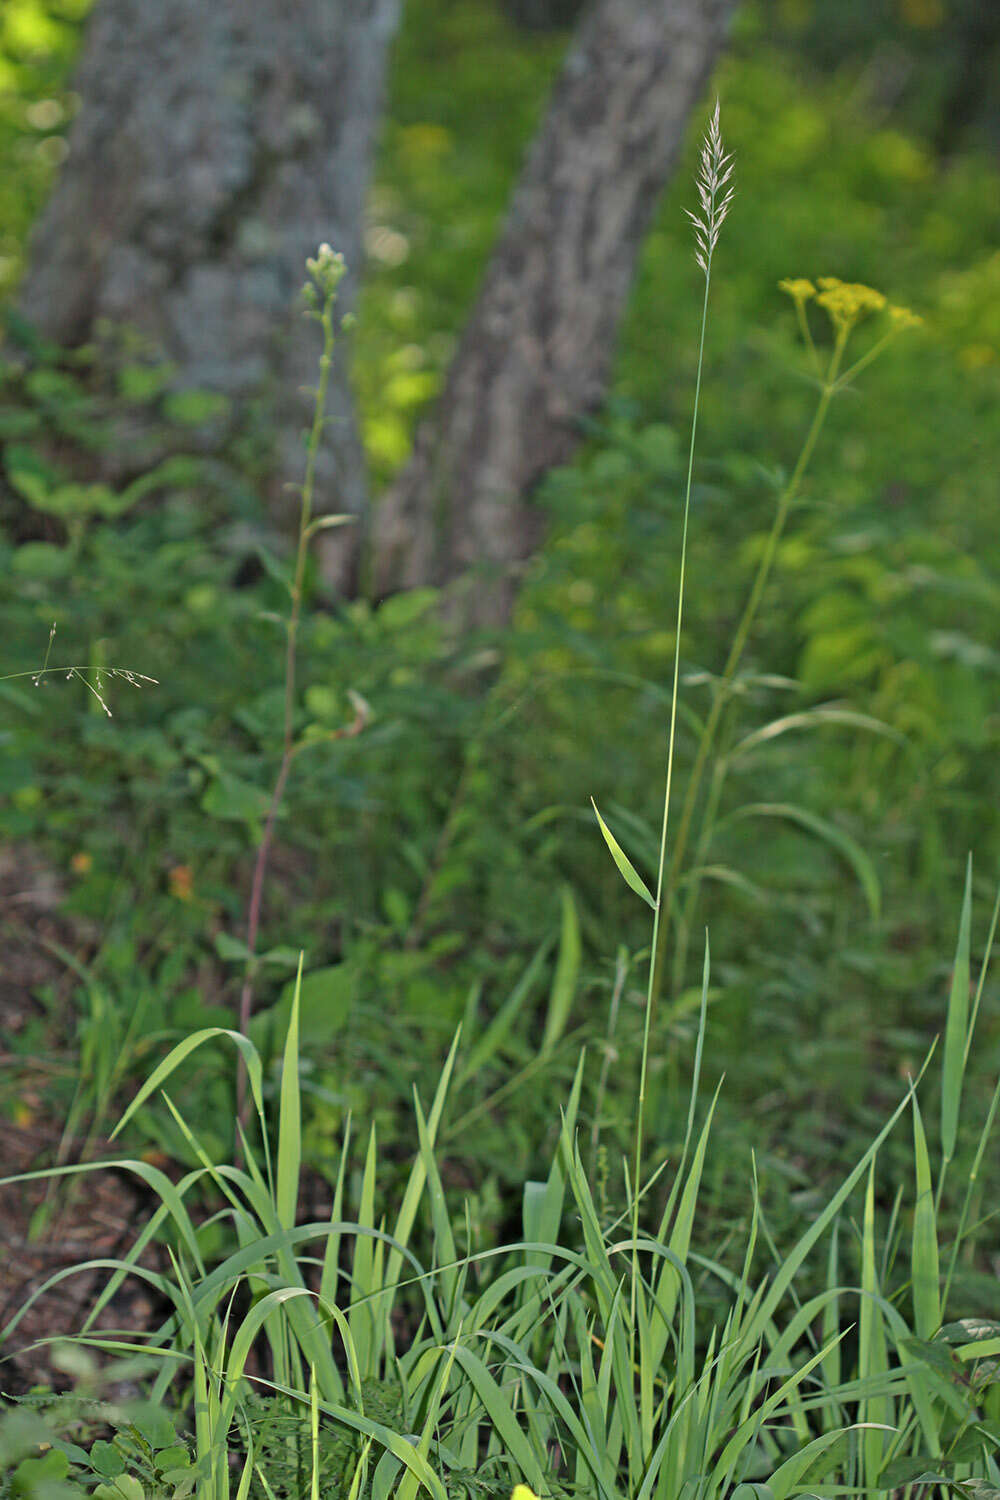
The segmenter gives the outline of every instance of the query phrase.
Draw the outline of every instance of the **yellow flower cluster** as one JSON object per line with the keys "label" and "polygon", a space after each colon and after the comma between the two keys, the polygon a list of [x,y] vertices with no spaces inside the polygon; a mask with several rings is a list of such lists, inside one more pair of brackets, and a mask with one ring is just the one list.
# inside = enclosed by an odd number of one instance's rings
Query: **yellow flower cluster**
{"label": "yellow flower cluster", "polygon": [[849,330],[862,316],[882,311],[886,305],[886,299],[883,294],[863,284],[847,283],[832,277],[819,278],[819,290],[816,300],[822,306],[838,329]]}
{"label": "yellow flower cluster", "polygon": [[886,310],[895,328],[901,329],[919,326],[923,320],[908,308],[888,303],[883,293],[864,284],[848,283],[833,277],[821,277],[816,284],[806,278],[787,278],[779,281],[779,288],[791,297],[801,312],[807,301],[814,299],[826,312],[837,329],[848,331],[861,317]]}
{"label": "yellow flower cluster", "polygon": [[779,281],[779,288],[788,294],[798,303],[802,303],[816,296],[816,288],[811,280],[804,278],[787,278]]}
{"label": "yellow flower cluster", "polygon": [[890,304],[888,308],[889,317],[897,328],[903,329],[922,326],[923,322],[921,317],[908,308]]}

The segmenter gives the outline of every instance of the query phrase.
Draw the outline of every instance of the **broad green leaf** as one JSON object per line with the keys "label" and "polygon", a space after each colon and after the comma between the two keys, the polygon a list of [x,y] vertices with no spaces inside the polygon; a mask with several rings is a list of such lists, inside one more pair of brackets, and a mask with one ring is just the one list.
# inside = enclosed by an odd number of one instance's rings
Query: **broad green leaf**
{"label": "broad green leaf", "polygon": [[210,783],[201,800],[202,810],[212,817],[225,821],[245,822],[255,830],[267,813],[270,803],[270,795],[242,778],[227,772],[220,772]]}
{"label": "broad green leaf", "polygon": [[289,980],[283,987],[280,997],[274,1006],[257,1014],[251,1022],[250,1037],[263,1049],[270,1045],[273,1049],[287,1032],[296,995],[299,1015],[299,1032],[302,1045],[307,1048],[321,1048],[329,1044],[341,1031],[351,1012],[359,981],[358,967],[355,961],[348,959],[341,963],[313,970],[304,974],[299,985],[298,980]]}

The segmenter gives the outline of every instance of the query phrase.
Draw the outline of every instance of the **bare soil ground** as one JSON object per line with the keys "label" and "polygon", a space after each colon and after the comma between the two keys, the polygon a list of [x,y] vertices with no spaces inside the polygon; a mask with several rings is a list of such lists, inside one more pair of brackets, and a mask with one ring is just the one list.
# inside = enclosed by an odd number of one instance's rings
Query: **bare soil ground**
{"label": "bare soil ground", "polygon": [[[57,949],[85,958],[94,936],[59,910],[64,888],[58,874],[24,846],[0,847],[0,1176],[5,1177],[50,1167],[60,1149],[62,1122],[47,1111],[45,1059],[30,1057],[17,1042],[26,1027],[43,1012],[38,996],[44,987],[68,1013],[73,979]],[[139,1186],[113,1170],[64,1181],[55,1192],[44,1180],[0,1187],[0,1331],[53,1274],[87,1260],[121,1254],[146,1210]],[[0,1346],[0,1392],[13,1396],[40,1384],[61,1384],[61,1378],[52,1365],[50,1339],[78,1331],[106,1272],[93,1271],[67,1277],[32,1303],[12,1334]],[[99,1321],[102,1327],[149,1327],[156,1311],[137,1283],[127,1284]],[[48,1198],[44,1228],[38,1229],[38,1212]],[[73,1161],[73,1143],[62,1142],[65,1159]],[[110,1154],[104,1143],[97,1142],[95,1156]]]}

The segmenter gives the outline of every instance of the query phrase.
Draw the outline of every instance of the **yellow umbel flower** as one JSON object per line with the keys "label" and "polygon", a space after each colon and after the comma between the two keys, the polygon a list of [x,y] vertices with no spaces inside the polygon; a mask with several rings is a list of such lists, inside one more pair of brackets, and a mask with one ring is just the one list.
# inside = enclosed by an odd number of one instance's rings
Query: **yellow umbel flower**
{"label": "yellow umbel flower", "polygon": [[810,279],[801,278],[784,278],[778,284],[780,289],[790,296],[799,305],[816,296],[816,288]]}
{"label": "yellow umbel flower", "polygon": [[530,1487],[523,1483],[519,1483],[514,1488],[511,1496],[511,1500],[539,1500]]}
{"label": "yellow umbel flower", "polygon": [[902,329],[918,327],[923,325],[923,318],[908,308],[902,306],[890,304],[887,308],[888,315],[895,327]]}
{"label": "yellow umbel flower", "polygon": [[883,310],[886,306],[885,295],[863,284],[845,282],[833,277],[822,277],[817,281],[820,289],[816,300],[825,310],[838,331],[847,331],[863,316]]}

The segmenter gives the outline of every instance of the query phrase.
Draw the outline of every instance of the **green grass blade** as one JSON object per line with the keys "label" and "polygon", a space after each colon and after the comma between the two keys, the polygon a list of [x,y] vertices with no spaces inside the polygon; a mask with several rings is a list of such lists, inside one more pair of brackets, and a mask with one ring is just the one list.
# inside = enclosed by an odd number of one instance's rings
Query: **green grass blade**
{"label": "green grass blade", "polygon": [[[384,1308],[384,1317],[389,1316],[406,1249],[426,1183],[426,1174],[423,1154],[418,1151],[415,1156],[396,1222],[393,1238],[395,1243],[390,1249],[386,1264],[385,1281],[387,1292]],[[433,1149],[439,1129],[461,1039],[461,1027],[454,1037],[438,1083],[427,1120],[426,1131],[429,1145]]]}
{"label": "green grass blade", "polygon": [[656,902],[648,888],[637,872],[608,827],[592,796],[591,801],[598,823],[606,844],[619,871],[630,889],[644,900],[649,907],[655,910]]}
{"label": "green grass blade", "polygon": [[895,1127],[911,1100],[914,1086],[909,1090],[860,1160],[843,1181],[841,1185],[807,1230],[785,1256],[756,1314],[749,1322],[744,1336],[748,1339],[757,1339],[763,1335],[777,1308],[793,1283],[798,1272],[816,1244],[820,1240],[874,1160],[880,1147]]}
{"label": "green grass blade", "polygon": [[[870,1165],[866,1192],[862,1238],[862,1294],[859,1331],[858,1372],[861,1379],[882,1379],[888,1374],[888,1359],[876,1265],[874,1186],[875,1162],[874,1157]],[[866,1430],[861,1440],[863,1478],[865,1487],[870,1492],[877,1489],[885,1454],[885,1438],[878,1424],[885,1425],[889,1419],[888,1401],[880,1395],[869,1399],[862,1406],[862,1420],[867,1424],[877,1424]]]}
{"label": "green grass blade", "polygon": [[583,1425],[556,1381],[548,1373],[533,1366],[521,1364],[515,1366],[537,1387],[546,1400],[554,1414],[560,1419],[573,1440],[578,1453],[582,1455],[604,1500],[618,1500],[618,1492],[612,1480],[607,1474],[603,1454],[595,1452]]}
{"label": "green grass blade", "polygon": [[506,1452],[517,1465],[523,1477],[536,1493],[542,1491],[544,1479],[542,1466],[518,1421],[516,1413],[505,1393],[478,1355],[464,1345],[456,1344],[453,1351],[455,1360],[473,1387],[487,1417],[500,1438]]}
{"label": "green grass blade", "polygon": [[299,1013],[303,958],[300,954],[284,1050],[280,1094],[276,1181],[276,1208],[279,1225],[287,1229],[294,1227],[298,1201],[301,1158],[301,1111],[299,1069]]}
{"label": "green grass blade", "polygon": [[562,905],[562,919],[559,952],[548,1007],[541,1049],[543,1055],[551,1051],[566,1028],[576,990],[581,960],[581,944],[578,915],[572,893],[568,887],[563,887],[561,895]]}
{"label": "green grass blade", "polygon": [[344,1185],[350,1145],[351,1129],[351,1115],[347,1115],[330,1217],[330,1229],[325,1241],[320,1286],[320,1299],[326,1303],[336,1303],[338,1282],[340,1277],[339,1260],[342,1234],[339,1226],[343,1216]]}
{"label": "green grass blade", "polygon": [[915,1332],[920,1339],[930,1339],[941,1323],[939,1251],[937,1229],[937,1218],[928,1149],[918,1101],[915,1095],[913,1101],[913,1120],[916,1190],[912,1236],[912,1296]]}
{"label": "green grass blade", "polygon": [[143,1104],[196,1048],[217,1037],[225,1037],[232,1041],[241,1055],[245,1066],[253,1100],[260,1120],[263,1124],[262,1068],[259,1055],[252,1042],[240,1033],[226,1028],[212,1027],[202,1029],[185,1038],[172,1049],[144,1082],[124,1113],[111,1135],[113,1140]]}
{"label": "green grass blade", "polygon": [[[374,1285],[374,1240],[368,1233],[356,1236],[353,1255],[351,1301],[349,1317],[351,1331],[363,1375],[367,1378],[376,1374],[372,1361],[375,1344],[374,1307],[369,1299],[382,1289]],[[376,1133],[374,1121],[370,1130],[361,1190],[358,1218],[359,1225],[366,1229],[375,1229],[375,1202],[377,1159]]]}
{"label": "green grass blade", "polygon": [[966,878],[952,978],[944,1044],[941,1116],[941,1129],[943,1158],[941,1180],[955,1153],[969,1029],[972,862],[970,854],[967,865]]}
{"label": "green grass blade", "polygon": [[883,721],[834,703],[830,703],[783,716],[750,732],[734,746],[729,758],[733,763],[753,749],[772,742],[778,737],[790,731],[816,728],[831,724],[855,729],[894,740],[898,744],[905,744],[905,736]]}
{"label": "green grass blade", "polygon": [[826,1289],[828,1300],[824,1306],[821,1326],[823,1343],[831,1352],[822,1367],[823,1378],[828,1388],[833,1391],[839,1387],[842,1377],[842,1367],[840,1345],[836,1338],[840,1323],[839,1229],[839,1220],[834,1220],[828,1250],[826,1277]]}
{"label": "green grass blade", "polygon": [[[720,1081],[706,1116],[683,1188],[667,1247],[682,1266],[686,1261],[691,1241],[706,1153],[716,1107],[722,1085]],[[653,1344],[653,1355],[657,1362],[662,1358],[681,1283],[674,1265],[666,1260],[661,1269],[656,1289],[657,1324]]]}
{"label": "green grass blade", "polygon": [[[562,1119],[560,1135],[546,1182],[541,1192],[530,1198],[525,1196],[525,1238],[558,1243],[565,1197],[566,1171],[572,1171],[576,1152],[573,1139],[579,1110],[586,1054],[581,1051],[569,1097]],[[529,1216],[532,1229],[528,1231]]]}
{"label": "green grass blade", "polygon": [[962,1208],[951,1253],[943,1298],[943,1303],[947,1306],[959,1252],[966,1237],[972,1202],[986,1150],[1000,1107],[1000,1078],[998,1078],[979,1139],[974,1159],[968,1174]]}
{"label": "green grass blade", "polygon": [[766,1420],[786,1403],[791,1393],[796,1390],[828,1355],[829,1350],[822,1348],[797,1368],[752,1411],[732,1434],[724,1446],[709,1480],[709,1493],[718,1492],[718,1486],[725,1476],[730,1473],[744,1453],[749,1456],[753,1439]]}
{"label": "green grass blade", "polygon": [[456,1266],[457,1252],[443,1185],[419,1099],[414,1091],[414,1102],[418,1133],[419,1150],[423,1159],[434,1239],[433,1252],[435,1265],[442,1267],[439,1277],[446,1307],[453,1313],[458,1273]]}
{"label": "green grass blade", "polygon": [[320,1500],[319,1476],[320,1466],[319,1420],[318,1396],[315,1367],[310,1371],[310,1419],[311,1465],[310,1500]]}
{"label": "green grass blade", "polygon": [[[460,1328],[456,1339],[448,1350],[444,1368],[432,1391],[416,1449],[417,1456],[427,1463],[431,1443],[437,1424],[442,1400],[448,1385],[461,1332]],[[396,1491],[395,1500],[415,1500],[420,1482],[413,1468],[408,1468]]]}

